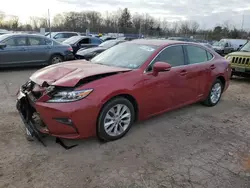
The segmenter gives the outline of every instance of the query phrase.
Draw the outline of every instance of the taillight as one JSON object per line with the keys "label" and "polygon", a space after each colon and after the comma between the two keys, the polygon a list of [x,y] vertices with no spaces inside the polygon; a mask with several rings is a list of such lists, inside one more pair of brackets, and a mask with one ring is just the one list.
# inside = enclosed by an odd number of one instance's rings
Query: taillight
{"label": "taillight", "polygon": [[73,48],[71,47],[69,47],[68,50],[69,51],[73,52]]}

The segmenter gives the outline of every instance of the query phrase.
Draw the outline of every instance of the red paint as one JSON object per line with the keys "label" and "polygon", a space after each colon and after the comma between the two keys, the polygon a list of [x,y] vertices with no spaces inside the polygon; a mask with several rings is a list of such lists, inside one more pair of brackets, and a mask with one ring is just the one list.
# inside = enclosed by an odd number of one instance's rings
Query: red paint
{"label": "red paint", "polygon": [[[230,73],[228,69],[229,63],[223,58],[208,49],[215,57],[212,61],[200,64],[188,65],[170,68],[169,64],[163,63],[158,63],[153,72],[146,73],[144,72],[149,63],[162,48],[170,44],[177,43],[172,41],[162,42],[147,40],[141,40],[137,43],[152,44],[161,46],[139,69],[133,70],[123,68],[106,66],[102,65],[94,64],[84,61],[73,61],[47,67],[38,71],[31,76],[31,80],[41,85],[45,80],[50,84],[58,86],[72,87],[76,85],[79,80],[86,77],[98,74],[125,71],[125,72],[100,79],[91,82],[74,89],[82,89],[93,88],[94,90],[89,96],[79,101],[67,103],[45,103],[49,96],[44,96],[37,101],[35,106],[45,124],[47,125],[49,131],[48,134],[64,138],[76,139],[81,138],[85,138],[96,135],[96,127],[98,116],[103,105],[114,96],[127,94],[131,96],[136,100],[138,107],[138,120],[146,119],[152,116],[190,104],[204,100],[207,96],[213,82],[220,76],[224,78],[226,82],[224,91],[228,88]],[[59,118],[66,117],[71,119],[78,130],[78,133],[71,127],[55,121],[54,118]],[[167,70],[163,72],[158,72],[163,69]]]}

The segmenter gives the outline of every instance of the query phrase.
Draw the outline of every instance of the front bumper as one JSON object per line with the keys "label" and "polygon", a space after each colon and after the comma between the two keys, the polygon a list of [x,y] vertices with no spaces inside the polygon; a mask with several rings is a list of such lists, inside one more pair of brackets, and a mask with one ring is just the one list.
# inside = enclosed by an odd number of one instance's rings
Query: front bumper
{"label": "front bumper", "polygon": [[73,53],[69,53],[64,56],[64,60],[67,61],[74,60],[75,58],[74,54]]}
{"label": "front bumper", "polygon": [[99,111],[93,100],[87,99],[87,98],[82,100],[70,103],[49,103],[43,102],[39,99],[35,100],[29,92],[26,92],[19,89],[16,105],[18,111],[25,126],[31,134],[39,139],[43,134],[54,136],[59,138],[74,139],[87,138],[96,135],[96,122],[98,115]]}
{"label": "front bumper", "polygon": [[238,66],[231,65],[232,71],[232,75],[241,76],[246,77],[244,76],[249,77],[250,75],[250,67]]}

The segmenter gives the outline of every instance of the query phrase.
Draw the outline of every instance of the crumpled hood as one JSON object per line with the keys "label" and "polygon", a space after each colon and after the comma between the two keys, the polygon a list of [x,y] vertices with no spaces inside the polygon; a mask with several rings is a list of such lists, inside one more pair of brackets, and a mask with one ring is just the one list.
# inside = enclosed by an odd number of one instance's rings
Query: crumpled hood
{"label": "crumpled hood", "polygon": [[227,55],[229,56],[245,56],[249,57],[250,56],[250,52],[236,51],[238,52],[234,52]]}
{"label": "crumpled hood", "polygon": [[74,60],[76,61],[71,61],[49,66],[39,70],[34,73],[30,78],[32,81],[41,86],[44,82],[46,82],[50,85],[66,87],[74,87],[80,80],[91,76],[117,72],[129,71],[132,69],[123,68],[119,67],[115,67],[103,65],[93,63],[83,60]]}

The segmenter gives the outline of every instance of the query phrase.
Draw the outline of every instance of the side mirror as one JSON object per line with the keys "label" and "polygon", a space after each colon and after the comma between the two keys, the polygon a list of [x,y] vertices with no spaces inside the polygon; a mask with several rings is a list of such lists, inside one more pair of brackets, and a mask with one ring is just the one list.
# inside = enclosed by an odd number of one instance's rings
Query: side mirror
{"label": "side mirror", "polygon": [[156,62],[153,66],[153,75],[156,76],[157,76],[159,72],[163,72],[168,71],[171,69],[171,65],[169,63],[165,62]]}
{"label": "side mirror", "polygon": [[4,43],[0,43],[0,48],[2,49],[6,47],[7,45]]}

